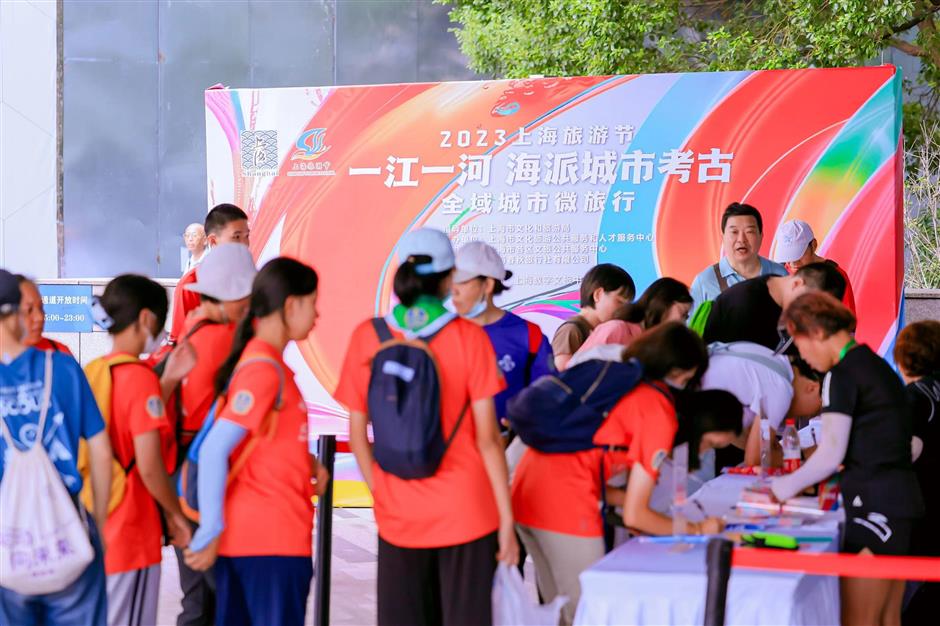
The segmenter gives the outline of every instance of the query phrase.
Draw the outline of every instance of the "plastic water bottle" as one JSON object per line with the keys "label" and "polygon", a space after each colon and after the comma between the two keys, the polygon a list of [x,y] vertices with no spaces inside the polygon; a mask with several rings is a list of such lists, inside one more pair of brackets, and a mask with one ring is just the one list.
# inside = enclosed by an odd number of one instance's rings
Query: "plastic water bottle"
{"label": "plastic water bottle", "polygon": [[793,419],[786,419],[785,426],[782,437],[783,461],[783,469],[784,473],[791,473],[797,470],[801,464],[801,448],[798,433]]}

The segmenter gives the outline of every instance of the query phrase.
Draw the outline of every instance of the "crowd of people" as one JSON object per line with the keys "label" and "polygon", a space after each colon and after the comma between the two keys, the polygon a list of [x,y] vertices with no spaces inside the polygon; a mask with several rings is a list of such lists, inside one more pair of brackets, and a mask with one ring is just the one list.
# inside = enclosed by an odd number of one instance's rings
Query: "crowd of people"
{"label": "crowd of people", "polygon": [[[548,340],[538,326],[494,304],[512,277],[495,249],[479,241],[455,251],[445,233],[431,229],[412,230],[399,244],[393,308],[384,317],[363,320],[352,333],[334,396],[349,412],[349,444],[373,497],[378,536],[377,621],[381,624],[490,624],[492,582],[498,562],[517,567],[531,555],[541,601],[568,596],[560,621],[571,624],[580,593],[579,574],[611,549],[615,526],[632,534],[671,535],[675,520],[652,504],[657,481],[680,444],[687,444],[688,466],[782,465],[778,435],[787,419],[803,424],[821,415],[822,435],[800,469],[771,481],[772,497],[783,502],[839,472],[845,515],[842,552],[938,556],[940,440],[940,321],[919,322],[902,329],[892,353],[901,375],[869,347],[855,342],[855,305],[846,271],[817,254],[817,240],[806,222],[787,222],[777,235],[775,262],[758,256],[764,224],[756,208],[735,202],[722,216],[723,257],[686,285],[671,277],[656,279],[639,297],[627,268],[600,263],[580,283],[580,309]],[[203,227],[208,248],[192,264],[175,292],[169,338],[161,341],[170,306],[165,290],[146,276],[119,275],[91,305],[95,322],[112,336],[112,351],[82,369],[64,346],[42,336],[43,304],[33,281],[0,270],[0,403],[3,425],[1,472],[17,452],[45,448],[83,524],[91,557],[53,593],[30,593],[13,571],[0,588],[0,624],[154,624],[163,545],[175,546],[183,595],[179,624],[303,624],[312,574],[313,497],[323,493],[330,476],[308,449],[306,404],[282,355],[286,346],[316,331],[318,276],[312,267],[286,257],[274,258],[257,271],[248,248],[248,217],[237,207],[224,203],[208,213]],[[842,581],[843,623],[891,623],[931,615],[939,608],[937,587],[872,578]],[[21,544],[19,556],[27,574],[54,561]],[[689,534],[719,534],[721,518],[685,522]],[[17,542],[4,538],[6,554],[17,554]],[[9,484],[22,479],[11,471],[0,475]]]}

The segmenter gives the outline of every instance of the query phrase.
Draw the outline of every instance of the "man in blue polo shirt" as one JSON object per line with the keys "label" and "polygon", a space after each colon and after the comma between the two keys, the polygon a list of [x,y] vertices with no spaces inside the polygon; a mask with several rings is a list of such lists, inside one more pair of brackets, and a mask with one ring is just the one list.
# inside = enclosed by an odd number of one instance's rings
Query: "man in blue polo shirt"
{"label": "man in blue polo shirt", "polygon": [[507,402],[532,381],[554,371],[552,350],[550,344],[537,325],[495,306],[493,298],[508,289],[503,282],[512,276],[512,272],[506,270],[498,252],[487,244],[478,241],[467,243],[457,253],[452,292],[452,305],[458,314],[482,326],[487,333],[496,354],[498,364],[506,380],[507,388],[494,397],[497,416],[501,421],[505,418]]}
{"label": "man in blue polo shirt", "polygon": [[723,255],[719,262],[707,267],[696,276],[690,290],[694,302],[692,310],[696,311],[703,302],[714,299],[728,287],[748,279],[766,275],[787,276],[787,271],[785,267],[759,255],[763,233],[762,216],[756,208],[748,204],[732,203],[723,213],[721,223]]}

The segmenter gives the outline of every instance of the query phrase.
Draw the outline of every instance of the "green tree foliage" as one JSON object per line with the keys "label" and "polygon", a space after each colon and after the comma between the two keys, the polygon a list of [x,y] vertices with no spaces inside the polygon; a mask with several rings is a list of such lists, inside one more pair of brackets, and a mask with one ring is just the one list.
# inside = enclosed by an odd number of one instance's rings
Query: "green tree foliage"
{"label": "green tree foliage", "polygon": [[452,5],[451,18],[462,27],[454,32],[474,71],[502,77],[524,77],[534,74],[557,76],[692,71],[852,66],[869,62],[891,46],[920,59],[922,66],[919,76],[904,81],[909,95],[905,111],[908,146],[920,142],[921,121],[940,119],[940,0],[437,0]]}

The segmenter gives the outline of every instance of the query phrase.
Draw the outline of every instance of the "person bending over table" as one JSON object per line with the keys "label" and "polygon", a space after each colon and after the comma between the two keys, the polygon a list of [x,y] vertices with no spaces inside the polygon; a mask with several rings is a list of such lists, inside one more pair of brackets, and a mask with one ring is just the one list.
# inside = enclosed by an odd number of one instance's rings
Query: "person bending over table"
{"label": "person bending over table", "polygon": [[[573,453],[543,453],[531,448],[525,452],[514,477],[512,493],[513,509],[522,541],[535,563],[541,597],[549,603],[559,594],[570,598],[562,613],[562,623],[571,624],[580,595],[579,577],[582,571],[605,555],[604,528],[600,504],[602,500],[602,462],[606,477],[632,466],[623,513],[625,524],[640,531],[659,535],[672,533],[672,519],[650,510],[649,502],[659,471],[674,446],[687,440],[695,451],[726,445],[741,431],[741,406],[731,395],[720,392],[726,404],[733,403],[732,411],[715,410],[712,422],[699,417],[699,413],[677,417],[674,396],[668,385],[681,388],[698,377],[707,365],[707,351],[697,335],[679,322],[670,322],[648,331],[621,354],[622,359],[636,358],[643,366],[648,379],[624,395],[593,438],[599,448]],[[691,525],[691,533],[712,533],[721,531],[721,521],[713,518]],[[703,414],[711,395],[696,394],[697,401],[688,403]]]}
{"label": "person bending over table", "polygon": [[[912,419],[902,382],[889,365],[866,345],[858,345],[853,338],[856,319],[845,306],[828,294],[810,293],[798,297],[784,313],[783,320],[801,355],[814,369],[827,373],[823,383],[822,438],[816,451],[799,470],[771,482],[774,498],[784,501],[798,494],[807,487],[825,479],[843,466],[841,484],[846,520],[841,553],[905,556],[909,554],[913,527],[924,511],[918,482],[912,467]],[[840,581],[843,624],[899,624],[905,583],[901,580],[844,578]]]}
{"label": "person bending over table", "polygon": [[779,354],[764,346],[749,342],[736,342],[728,344],[716,343],[709,346],[709,366],[702,379],[702,389],[721,389],[731,392],[744,406],[743,434],[733,445],[719,451],[716,456],[717,470],[743,462],[750,466],[760,465],[761,419],[766,420],[770,430],[769,435],[772,446],[771,466],[782,466],[782,451],[775,439],[787,418],[805,418],[817,416],[821,408],[821,376],[799,357]]}

